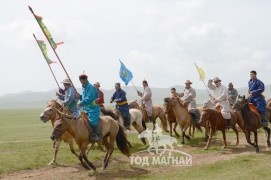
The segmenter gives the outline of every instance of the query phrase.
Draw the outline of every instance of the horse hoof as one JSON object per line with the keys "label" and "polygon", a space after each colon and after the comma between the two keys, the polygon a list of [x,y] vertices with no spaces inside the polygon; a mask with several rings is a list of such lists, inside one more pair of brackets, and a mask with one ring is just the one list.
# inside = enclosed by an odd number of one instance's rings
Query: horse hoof
{"label": "horse hoof", "polygon": [[208,150],[208,147],[205,147],[204,150]]}
{"label": "horse hoof", "polygon": [[56,162],[52,160],[52,162],[51,160],[48,164],[49,166],[58,164]]}
{"label": "horse hoof", "polygon": [[185,142],[181,142],[181,144],[185,144]]}
{"label": "horse hoof", "polygon": [[256,147],[256,153],[259,153],[259,149],[260,148]]}
{"label": "horse hoof", "polygon": [[165,130],[166,133],[169,133],[169,130]]}
{"label": "horse hoof", "polygon": [[268,147],[270,148],[271,146],[270,142],[267,142]]}
{"label": "horse hoof", "polygon": [[222,146],[221,149],[225,149],[226,147],[227,146]]}

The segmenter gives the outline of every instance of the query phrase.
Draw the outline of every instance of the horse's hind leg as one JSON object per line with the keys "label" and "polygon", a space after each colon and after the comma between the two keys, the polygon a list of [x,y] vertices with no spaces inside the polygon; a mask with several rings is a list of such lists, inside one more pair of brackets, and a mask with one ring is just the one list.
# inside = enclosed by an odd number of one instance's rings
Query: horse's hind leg
{"label": "horse's hind leg", "polygon": [[246,135],[248,137],[246,137],[248,144],[249,144],[254,147],[256,147],[255,143],[252,143],[250,138],[251,132],[252,131],[248,131]]}
{"label": "horse's hind leg", "polygon": [[258,137],[257,129],[254,131],[255,145],[256,151],[258,154],[259,150],[258,142],[258,138],[257,135]]}
{"label": "horse's hind leg", "polygon": [[61,142],[61,140],[54,142],[54,158],[47,164],[50,165],[55,164],[56,163],[57,155]]}
{"label": "horse's hind leg", "polygon": [[69,143],[70,150],[78,159],[78,154],[75,152],[73,144],[73,140],[72,139]]}
{"label": "horse's hind leg", "polygon": [[109,163],[109,161],[114,150],[114,142],[116,138],[117,137],[112,135],[110,136],[109,145],[109,149],[107,158],[104,165],[103,164],[103,169],[106,169]]}
{"label": "horse's hind leg", "polygon": [[267,143],[268,147],[271,147],[270,142],[270,128],[266,127],[264,127],[264,128],[267,133]]}
{"label": "horse's hind leg", "polygon": [[238,130],[237,130],[235,125],[232,126],[234,127],[232,127],[236,134],[237,139],[236,144],[237,146],[239,143],[239,135]]}
{"label": "horse's hind leg", "polygon": [[109,153],[109,148],[108,137],[107,136],[103,138],[103,141],[106,148],[106,154],[103,161],[103,163],[104,165],[106,161]]}
{"label": "horse's hind leg", "polygon": [[172,136],[172,123],[173,122],[169,121],[170,133],[171,138]]}

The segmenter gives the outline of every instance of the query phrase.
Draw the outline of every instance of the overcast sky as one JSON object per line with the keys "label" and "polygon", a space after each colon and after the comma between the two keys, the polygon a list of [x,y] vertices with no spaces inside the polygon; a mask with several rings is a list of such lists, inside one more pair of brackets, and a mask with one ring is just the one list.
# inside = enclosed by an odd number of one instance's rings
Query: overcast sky
{"label": "overcast sky", "polygon": [[[36,21],[28,9],[27,5],[31,5],[36,14],[44,17],[43,21],[51,33],[56,42],[64,41],[66,43],[57,48],[57,52],[77,87],[79,87],[78,75],[85,71],[91,82],[99,81],[104,89],[112,89],[115,82],[121,81],[118,74],[120,65],[118,59],[120,58],[124,63],[134,74],[133,84],[140,85],[144,78],[149,81],[150,87],[170,87],[174,85],[182,85],[186,79],[192,80],[194,88],[205,88],[199,80],[199,76],[194,66],[195,62],[205,70],[207,80],[218,75],[226,86],[231,80],[236,87],[246,87],[250,70],[255,69],[258,73],[258,77],[266,84],[271,84],[270,72],[271,68],[271,34],[271,1],[263,0],[149,0],[50,0],[43,1],[31,0],[0,0],[0,83],[0,95],[28,90],[37,91],[45,91],[53,89],[56,85],[45,61],[32,35],[34,32],[38,39],[45,39]],[[59,82],[66,77],[59,63],[51,65]],[[57,60],[49,46],[46,41],[49,55],[52,60]]]}

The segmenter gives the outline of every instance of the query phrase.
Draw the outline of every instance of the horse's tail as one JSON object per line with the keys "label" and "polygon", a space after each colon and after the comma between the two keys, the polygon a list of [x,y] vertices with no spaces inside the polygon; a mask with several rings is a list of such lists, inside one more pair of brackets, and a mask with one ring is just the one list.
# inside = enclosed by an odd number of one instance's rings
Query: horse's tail
{"label": "horse's tail", "polygon": [[142,125],[145,131],[147,128],[147,127],[143,118],[142,119]]}
{"label": "horse's tail", "polygon": [[122,153],[128,157],[130,156],[130,151],[128,146],[128,142],[126,136],[126,135],[122,127],[119,124],[119,129],[118,133],[116,137],[116,140],[117,146]]}
{"label": "horse's tail", "polygon": [[195,122],[192,120],[193,125],[197,128],[196,129],[202,133],[203,132],[199,123]]}

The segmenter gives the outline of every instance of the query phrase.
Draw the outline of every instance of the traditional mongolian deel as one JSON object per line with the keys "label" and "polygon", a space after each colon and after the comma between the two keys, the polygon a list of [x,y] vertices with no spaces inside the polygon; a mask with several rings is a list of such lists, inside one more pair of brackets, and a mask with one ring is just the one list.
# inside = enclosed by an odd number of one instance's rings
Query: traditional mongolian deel
{"label": "traditional mongolian deel", "polygon": [[71,111],[74,117],[78,116],[77,115],[77,107],[78,99],[76,97],[76,93],[74,88],[70,85],[69,86],[65,91],[65,95],[61,94],[59,96],[60,100],[62,100],[64,105]]}
{"label": "traditional mongolian deel", "polygon": [[82,110],[85,111],[92,126],[96,126],[98,123],[100,116],[100,107],[94,102],[98,97],[98,92],[96,88],[88,82],[86,84],[81,87],[83,87],[82,89],[83,91],[80,99],[83,100],[79,103],[84,107],[80,109],[79,114],[80,115]]}
{"label": "traditional mongolian deel", "polygon": [[248,83],[249,88],[249,92],[250,96],[248,98],[249,102],[253,103],[254,104],[261,115],[265,115],[266,113],[266,102],[264,96],[261,94],[264,92],[265,88],[265,86],[263,82],[258,79],[253,80],[255,81],[251,80]]}

